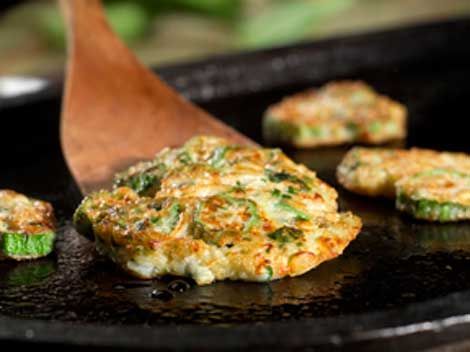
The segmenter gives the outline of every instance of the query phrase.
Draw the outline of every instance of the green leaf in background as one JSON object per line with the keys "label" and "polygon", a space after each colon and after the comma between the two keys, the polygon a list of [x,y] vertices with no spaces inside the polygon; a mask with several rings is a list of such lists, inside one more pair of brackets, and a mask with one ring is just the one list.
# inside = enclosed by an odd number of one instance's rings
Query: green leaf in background
{"label": "green leaf in background", "polygon": [[242,0],[160,0],[156,1],[140,0],[140,2],[145,3],[145,7],[153,12],[172,11],[179,11],[177,10],[196,12],[210,16],[223,18],[232,19],[239,15],[241,8]]}
{"label": "green leaf in background", "polygon": [[282,44],[303,38],[315,23],[321,20],[325,17],[336,13],[347,8],[353,4],[354,0],[295,0],[291,1],[283,0],[274,3],[264,11],[258,15],[248,19],[241,23],[238,29],[238,46],[248,48],[264,47]]}
{"label": "green leaf in background", "polygon": [[[116,33],[128,44],[142,38],[145,33],[148,29],[151,21],[144,8],[135,3],[127,2],[107,3],[105,9],[108,20]],[[56,47],[64,47],[65,43],[65,30],[61,14],[56,6],[45,6],[38,14],[38,29],[51,44]]]}

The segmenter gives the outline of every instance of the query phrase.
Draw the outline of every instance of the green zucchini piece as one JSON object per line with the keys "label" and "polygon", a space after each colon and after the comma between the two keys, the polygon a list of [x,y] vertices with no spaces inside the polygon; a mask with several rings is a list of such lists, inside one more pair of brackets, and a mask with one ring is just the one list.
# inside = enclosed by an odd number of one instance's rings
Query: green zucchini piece
{"label": "green zucchini piece", "polygon": [[446,202],[441,203],[435,200],[419,199],[414,199],[405,195],[402,193],[397,196],[396,205],[398,209],[411,215],[418,219],[442,222],[457,221],[466,219],[470,219],[470,207],[466,207],[456,203]]}
{"label": "green zucchini piece", "polygon": [[396,186],[397,193],[396,208],[410,214],[416,218],[431,221],[446,222],[470,219],[470,203],[469,199],[470,189],[470,175],[446,169],[435,169],[425,171],[403,179],[398,182]]}
{"label": "green zucchini piece", "polygon": [[27,259],[45,256],[52,252],[54,247],[55,233],[49,232],[50,233],[36,234],[10,233],[1,233],[0,247],[1,255],[11,258],[18,259]]}
{"label": "green zucchini piece", "polygon": [[47,255],[53,250],[55,235],[55,220],[51,204],[35,199],[29,198],[24,195],[11,190],[0,190],[0,259],[5,258],[10,258],[18,260],[38,258]]}

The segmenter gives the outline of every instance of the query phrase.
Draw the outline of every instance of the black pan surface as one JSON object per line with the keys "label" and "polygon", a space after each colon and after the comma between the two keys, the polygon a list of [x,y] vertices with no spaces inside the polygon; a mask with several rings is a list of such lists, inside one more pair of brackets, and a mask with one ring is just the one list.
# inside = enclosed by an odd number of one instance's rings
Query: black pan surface
{"label": "black pan surface", "polygon": [[[318,172],[319,176],[339,189],[341,209],[352,210],[363,218],[364,229],[343,255],[298,278],[286,279],[267,284],[224,282],[202,287],[170,277],[145,282],[132,279],[94,251],[93,244],[75,232],[68,220],[81,197],[67,170],[59,147],[58,122],[60,103],[60,84],[52,84],[46,89],[33,95],[0,101],[2,123],[0,188],[11,188],[54,203],[61,226],[55,255],[37,261],[20,263],[0,262],[0,345],[35,342],[56,346],[100,348],[110,347],[180,349],[228,349],[251,348],[273,350],[285,348],[373,348],[378,346],[410,350],[451,343],[463,343],[470,335],[470,223],[437,225],[418,222],[397,213],[391,201],[370,199],[348,193],[340,188],[334,177],[335,168],[348,148],[344,147],[307,151],[285,150],[289,155]],[[215,59],[194,64],[157,70],[167,81],[204,108],[260,143],[260,117],[266,106],[293,92],[334,79],[364,79],[380,91],[407,104],[410,113],[409,136],[405,145],[469,152],[468,103],[470,99],[470,48],[464,39],[470,37],[470,19],[439,23]]]}

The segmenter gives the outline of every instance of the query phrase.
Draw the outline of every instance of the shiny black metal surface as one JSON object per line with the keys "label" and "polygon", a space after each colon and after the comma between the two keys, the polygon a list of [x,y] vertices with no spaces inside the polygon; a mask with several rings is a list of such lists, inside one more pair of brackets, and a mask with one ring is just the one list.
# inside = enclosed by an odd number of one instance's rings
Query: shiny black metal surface
{"label": "shiny black metal surface", "polygon": [[[2,123],[0,188],[10,188],[52,202],[62,224],[55,254],[39,261],[20,263],[0,262],[0,344],[39,342],[55,346],[73,346],[182,349],[193,347],[201,349],[240,348],[274,349],[315,347],[321,349],[360,347],[364,350],[386,345],[391,349],[418,349],[470,339],[470,223],[433,225],[415,221],[396,212],[392,202],[356,196],[341,189],[334,178],[334,170],[347,148],[330,148],[308,151],[286,150],[295,159],[318,171],[320,177],[339,189],[341,209],[350,209],[362,217],[365,225],[363,231],[341,256],[300,277],[264,284],[225,282],[203,287],[172,278],[143,282],[132,279],[94,252],[93,244],[76,233],[68,220],[80,196],[64,164],[58,141],[59,85],[33,95],[0,102]],[[205,108],[260,142],[260,116],[267,105],[292,92],[338,78],[360,78],[407,105],[410,112],[410,133],[406,145],[470,152],[467,117],[470,98],[470,47],[464,43],[470,34],[470,19],[450,23],[441,23],[217,59],[191,65],[168,68],[159,71],[169,82]]]}

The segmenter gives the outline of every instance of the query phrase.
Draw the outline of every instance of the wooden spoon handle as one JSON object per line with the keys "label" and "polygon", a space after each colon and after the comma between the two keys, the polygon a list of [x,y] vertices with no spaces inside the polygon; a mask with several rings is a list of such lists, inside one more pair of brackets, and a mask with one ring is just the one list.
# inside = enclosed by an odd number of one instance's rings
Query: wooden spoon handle
{"label": "wooden spoon handle", "polygon": [[62,108],[61,129],[62,148],[67,162],[82,191],[86,193],[109,185],[113,174],[137,160],[152,158],[156,152],[168,146],[178,146],[193,136],[202,134],[221,136],[238,143],[253,144],[250,140],[211,116],[185,99],[145,67],[113,32],[106,21],[103,9],[99,0],[59,0],[65,13],[68,36],[68,60],[65,89]]}
{"label": "wooden spoon handle", "polygon": [[111,60],[114,68],[118,66],[129,67],[130,62],[136,66],[142,66],[134,56],[113,32],[106,19],[103,7],[100,0],[59,0],[60,6],[64,15],[65,23],[67,31],[67,45],[69,57],[73,59],[77,53],[80,53],[80,61],[92,60],[94,66],[100,62],[106,66]]}

